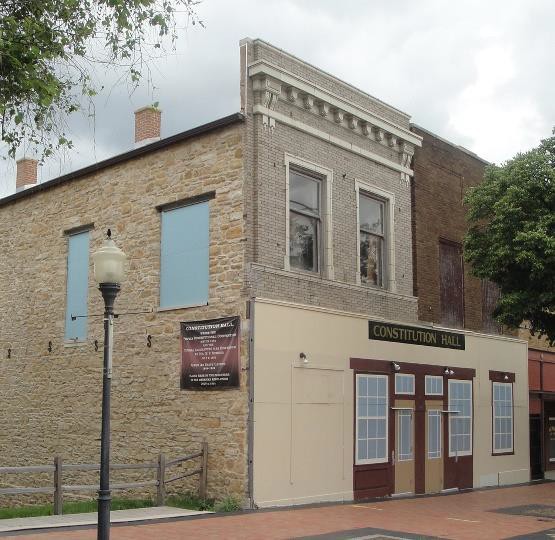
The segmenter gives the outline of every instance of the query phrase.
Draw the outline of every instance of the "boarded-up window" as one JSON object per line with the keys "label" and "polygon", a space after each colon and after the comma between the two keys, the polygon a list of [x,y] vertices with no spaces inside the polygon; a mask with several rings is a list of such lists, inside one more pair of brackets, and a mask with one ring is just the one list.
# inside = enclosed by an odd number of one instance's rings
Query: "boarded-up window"
{"label": "boarded-up window", "polygon": [[161,264],[160,291],[160,308],[182,307],[207,304],[209,295],[209,202],[201,202],[161,212]]}
{"label": "boarded-up window", "polygon": [[501,333],[501,326],[493,317],[493,312],[496,306],[500,296],[500,291],[498,286],[494,283],[487,280],[482,280],[482,324],[484,332],[497,334]]}
{"label": "boarded-up window", "polygon": [[66,305],[65,340],[84,341],[87,336],[87,313],[88,291],[89,249],[89,231],[70,234],[68,238],[67,272],[66,289]]}
{"label": "boarded-up window", "polygon": [[463,273],[462,249],[460,244],[440,240],[439,245],[440,279],[440,298],[441,324],[450,327],[457,327],[462,328],[464,325],[464,296]]}

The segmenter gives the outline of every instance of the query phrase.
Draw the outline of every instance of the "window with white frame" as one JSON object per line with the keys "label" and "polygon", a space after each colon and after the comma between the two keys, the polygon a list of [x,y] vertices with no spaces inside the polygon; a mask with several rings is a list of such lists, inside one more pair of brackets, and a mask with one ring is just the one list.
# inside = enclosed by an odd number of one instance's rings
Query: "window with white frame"
{"label": "window with white frame", "polygon": [[385,223],[386,201],[364,192],[359,192],[359,267],[361,283],[384,288],[386,281],[384,276],[385,272],[387,254],[386,249],[386,227]]}
{"label": "window with white frame", "polygon": [[320,272],[322,218],[321,214],[322,184],[322,179],[305,172],[295,169],[289,169],[289,263],[291,268],[314,272]]}
{"label": "window with white frame", "polygon": [[439,396],[443,395],[443,377],[438,376],[425,375],[425,394],[428,395],[439,395]]}
{"label": "window with white frame", "polygon": [[397,373],[395,376],[395,394],[414,394],[415,390],[415,379],[413,374],[401,374]]}
{"label": "window with white frame", "polygon": [[449,428],[449,457],[469,455],[472,455],[472,381],[453,380],[449,380],[448,390]]}
{"label": "window with white frame", "polygon": [[398,461],[408,461],[413,459],[413,431],[412,410],[397,410],[398,418],[398,432],[397,436],[398,446],[397,451]]}
{"label": "window with white frame", "polygon": [[513,402],[512,383],[498,383],[494,382],[493,385],[493,453],[502,453],[513,452]]}
{"label": "window with white frame", "polygon": [[427,451],[428,455],[428,459],[432,459],[441,458],[441,436],[442,414],[441,410],[428,410],[428,447]]}
{"label": "window with white frame", "polygon": [[356,464],[364,464],[386,462],[388,453],[387,437],[388,429],[388,377],[384,375],[356,374]]}

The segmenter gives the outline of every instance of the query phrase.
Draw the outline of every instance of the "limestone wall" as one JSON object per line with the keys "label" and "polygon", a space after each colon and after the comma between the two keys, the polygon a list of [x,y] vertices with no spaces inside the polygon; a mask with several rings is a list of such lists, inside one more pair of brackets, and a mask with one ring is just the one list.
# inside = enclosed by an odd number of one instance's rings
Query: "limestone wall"
{"label": "limestone wall", "polygon": [[[114,239],[129,257],[128,272],[116,305],[116,311],[125,314],[116,320],[112,393],[112,462],[154,461],[160,450],[173,457],[199,449],[203,438],[209,442],[209,497],[231,494],[244,498],[246,489],[246,442],[247,392],[246,372],[242,370],[240,388],[222,391],[194,392],[180,390],[180,321],[214,318],[229,315],[246,316],[243,288],[244,255],[242,126],[234,124],[135,158],[5,204],[0,201],[0,450],[0,466],[50,463],[56,453],[67,463],[99,462],[102,344],[102,299],[94,283],[90,261],[88,304],[88,335],[85,344],[64,344],[67,237],[64,231],[92,223],[90,253],[99,248],[108,227],[112,229]],[[217,194],[210,203],[210,281],[209,306],[159,312],[160,215],[155,206],[212,191]],[[246,361],[248,340],[244,333],[241,346],[243,368]],[[146,335],[152,335],[152,347],[148,349]],[[185,489],[188,485],[177,483],[175,489]],[[198,486],[196,476],[189,486]],[[94,341],[100,344],[95,352]]]}

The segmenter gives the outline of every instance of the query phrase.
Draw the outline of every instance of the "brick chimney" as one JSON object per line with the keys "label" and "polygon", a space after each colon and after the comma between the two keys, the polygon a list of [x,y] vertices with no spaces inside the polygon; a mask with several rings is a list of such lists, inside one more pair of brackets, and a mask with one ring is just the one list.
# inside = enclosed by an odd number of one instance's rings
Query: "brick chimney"
{"label": "brick chimney", "polygon": [[16,162],[16,192],[18,192],[33,186],[37,184],[37,174],[38,164],[37,160],[27,157],[23,157]]}
{"label": "brick chimney", "polygon": [[160,139],[161,127],[161,110],[154,106],[146,106],[135,111],[135,146],[140,147]]}

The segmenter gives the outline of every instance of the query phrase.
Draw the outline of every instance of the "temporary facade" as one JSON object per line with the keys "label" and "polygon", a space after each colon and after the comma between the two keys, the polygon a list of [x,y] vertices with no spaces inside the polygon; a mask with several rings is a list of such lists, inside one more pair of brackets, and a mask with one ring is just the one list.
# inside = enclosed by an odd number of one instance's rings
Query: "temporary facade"
{"label": "temporary facade", "polygon": [[[179,455],[206,439],[209,446],[209,496],[232,494],[257,507],[449,490],[523,482],[529,480],[527,344],[514,338],[443,326],[419,320],[414,281],[412,211],[413,157],[423,138],[411,130],[408,115],[262,40],[241,41],[241,113],[159,141],[159,113],[149,107],[136,113],[148,118],[136,150],[33,188],[23,179],[20,192],[0,201],[0,235],[11,266],[0,269],[1,310],[15,315],[2,321],[1,347],[11,354],[2,361],[0,415],[8,444],[1,452],[10,465],[46,462],[55,453],[70,452],[75,460],[92,461],[97,454],[101,324],[91,316],[102,309],[89,269],[88,254],[101,244],[103,229],[112,227],[117,244],[129,255],[129,271],[118,302],[123,315],[117,323],[115,336],[112,422],[114,459],[151,461],[156,451]],[[217,327],[229,336],[233,326],[234,373],[217,373],[225,363],[197,355],[187,343]],[[193,373],[184,370],[205,365],[215,373]],[[20,445],[29,439],[35,441],[23,456]],[[24,283],[35,289],[20,295]],[[38,345],[50,343],[47,353]]]}

